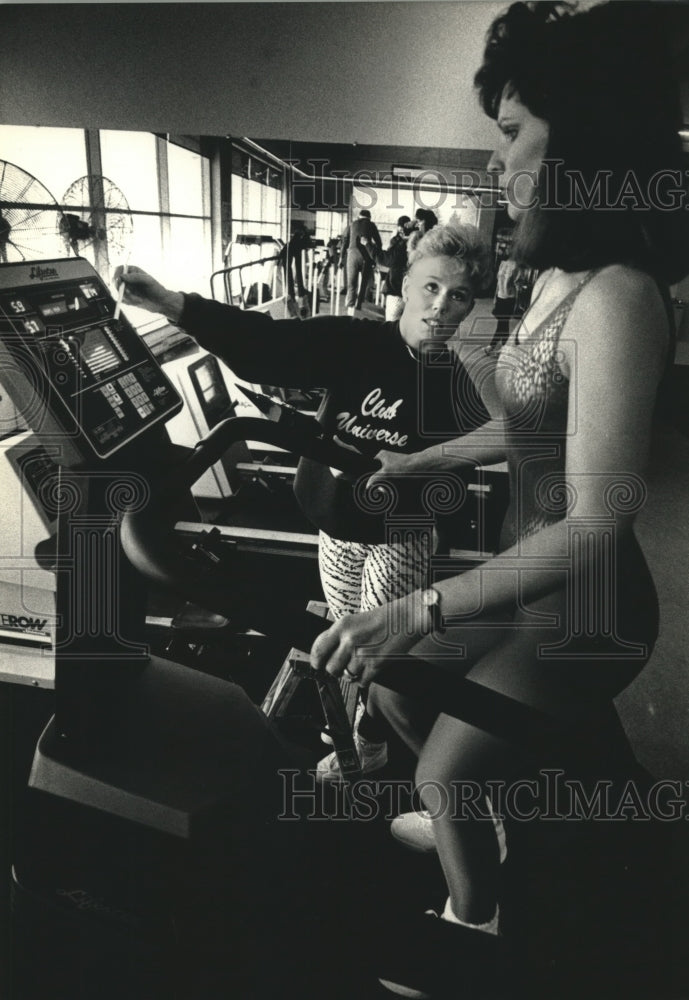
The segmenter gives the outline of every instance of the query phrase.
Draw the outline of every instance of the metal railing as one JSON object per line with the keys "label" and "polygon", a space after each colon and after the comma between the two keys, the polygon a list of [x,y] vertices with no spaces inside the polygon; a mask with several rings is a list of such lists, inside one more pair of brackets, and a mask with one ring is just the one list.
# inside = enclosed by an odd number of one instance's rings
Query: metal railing
{"label": "metal railing", "polygon": [[[224,301],[232,305],[239,305],[243,308],[259,306],[278,297],[278,282],[283,283],[281,272],[281,255],[275,255],[246,262],[217,270],[210,277],[211,294],[214,299]],[[263,280],[265,276],[264,265],[274,264],[269,283]],[[220,299],[217,293],[217,286],[221,279],[224,298]],[[264,285],[270,289],[270,298],[264,297]],[[254,269],[254,274],[245,274],[249,269]],[[251,294],[255,284],[256,296]],[[232,280],[238,279],[238,292],[237,283]]]}
{"label": "metal railing", "polygon": [[[278,254],[219,269],[210,276],[211,295],[214,299],[245,308],[254,308],[283,296],[289,296],[284,257]],[[304,284],[307,296],[310,300],[312,316],[318,311],[319,284],[323,267],[327,261],[316,261],[312,249],[307,254],[304,271]],[[330,315],[339,315],[341,306],[341,297],[344,292],[344,272],[333,265],[330,275]],[[382,286],[380,270],[374,269],[374,303],[379,307],[382,302]],[[265,281],[265,265],[275,265]],[[222,281],[223,298],[219,298],[218,285]],[[269,298],[265,294],[265,289],[269,290]]]}

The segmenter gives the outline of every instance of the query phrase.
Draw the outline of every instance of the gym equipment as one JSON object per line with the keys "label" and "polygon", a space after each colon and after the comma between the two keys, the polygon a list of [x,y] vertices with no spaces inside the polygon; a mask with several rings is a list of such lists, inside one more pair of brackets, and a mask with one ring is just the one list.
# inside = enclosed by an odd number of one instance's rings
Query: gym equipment
{"label": "gym equipment", "polygon": [[[552,816],[550,823],[509,823],[508,860],[504,876],[512,905],[504,906],[505,939],[487,941],[463,930],[453,937],[448,925],[435,926],[390,916],[399,937],[394,948],[368,925],[372,940],[361,934],[360,947],[377,950],[378,972],[388,979],[433,990],[433,996],[452,997],[459,968],[474,997],[579,997],[583,990],[601,1000],[623,981],[628,995],[649,1000],[657,995],[678,1000],[681,994],[649,992],[650,984],[664,984],[673,967],[668,960],[672,917],[682,896],[678,891],[671,900],[657,890],[662,881],[658,872],[671,852],[670,830],[630,823],[624,828]],[[436,670],[435,681],[442,696],[443,710],[532,752],[548,770],[573,777],[585,798],[608,786],[612,796],[646,795],[653,782],[635,762],[611,705],[604,735],[592,725],[583,741],[579,727],[568,728],[535,710],[466,679],[457,680],[431,664],[400,661],[381,674],[377,682],[410,695],[417,672]],[[153,496],[151,507],[124,515],[123,540],[129,558],[155,581],[163,582],[181,595],[191,595],[217,613],[228,613],[234,606],[239,620],[286,635],[303,651],[312,644],[314,623],[296,607],[270,615],[251,605],[251,601],[227,580],[230,563],[222,567],[212,531],[203,542],[209,565],[197,574],[171,546],[170,533],[175,514]],[[199,474],[236,438],[254,432],[252,421],[240,418],[221,423],[188,461],[188,477]],[[323,442],[315,438],[302,443],[303,451],[328,461]],[[266,420],[264,432],[270,440],[285,443],[277,425]],[[632,903],[636,894],[643,902],[645,920],[639,921]],[[307,672],[303,658],[294,656],[288,669]],[[349,946],[354,947],[348,922]],[[426,944],[419,954],[419,938]]]}
{"label": "gym equipment", "polygon": [[[362,777],[360,763],[354,742],[352,726],[354,721],[355,699],[346,700],[341,682],[331,675],[318,673],[311,667],[308,654],[293,647],[261,705],[263,711],[269,719],[278,719],[286,714],[294,697],[304,681],[315,685],[320,701],[325,725],[337,756],[346,792],[351,802],[351,785]],[[357,688],[353,685],[348,685],[354,694]]]}
{"label": "gym equipment", "polygon": [[[271,236],[241,234],[227,246],[225,254],[225,267],[213,273],[210,279],[211,296],[218,298],[218,281],[222,281],[222,301],[270,314],[274,318],[283,318],[286,314],[286,291],[281,287],[285,282],[279,279],[282,241]],[[261,255],[264,244],[271,245],[275,252],[266,256]],[[249,250],[252,246],[257,248],[257,257]]]}
{"label": "gym equipment", "polygon": [[56,466],[32,432],[23,431],[3,439],[0,443],[0,480],[2,484],[3,516],[0,520],[0,581],[54,591],[55,583],[54,577],[42,560],[37,560],[36,553],[50,548],[50,540],[56,530],[56,513],[54,499],[51,495],[51,485],[56,473]]}
{"label": "gym equipment", "polygon": [[[211,879],[203,867],[214,856],[218,886],[238,881],[232,842],[240,849],[249,829],[260,843],[278,765],[287,756],[265,719],[239,688],[148,655],[143,642],[143,582],[120,554],[118,521],[127,505],[145,502],[149,481],[180,458],[163,433],[163,422],[180,410],[180,399],[124,316],[115,322],[113,300],[90,264],[76,258],[0,268],[0,330],[3,382],[22,415],[59,466],[51,488],[58,519],[57,574],[56,711],[37,748],[14,870],[15,921],[18,949],[16,975],[21,996],[65,995],[74,977],[85,979],[85,995],[154,997],[169,992],[169,966],[160,974],[159,940],[165,939],[169,953],[180,923],[200,915],[192,900]],[[44,967],[31,961],[32,941],[47,927],[52,959]],[[260,747],[255,759],[243,762],[240,747]],[[244,877],[247,888],[257,871],[247,862]],[[130,962],[108,965],[118,953],[130,956]],[[228,850],[233,864],[221,863]]]}
{"label": "gym equipment", "polygon": [[[60,470],[55,486],[58,515],[57,575],[56,712],[37,745],[14,867],[15,937],[20,946],[16,975],[22,979],[20,996],[73,996],[77,982],[83,997],[189,998],[223,995],[254,999],[277,995],[288,977],[304,982],[305,954],[335,962],[334,921],[323,919],[330,895],[316,874],[315,898],[305,892],[304,832],[277,819],[282,794],[279,771],[302,768],[303,760],[237,686],[149,655],[143,642],[143,579],[134,570],[217,613],[282,636],[306,650],[324,622],[283,597],[279,606],[235,578],[219,532],[211,529],[190,542],[173,532],[189,503],[191,485],[236,441],[260,437],[356,475],[371,472],[367,461],[318,435],[270,421],[240,418],[221,421],[191,454],[173,447],[163,434],[163,422],[179,410],[180,399],[124,318],[113,320],[114,302],[91,266],[79,259],[0,268],[1,356],[7,389],[41,442],[54,446]],[[611,995],[615,984],[640,982],[648,971],[640,936],[611,934],[609,924],[620,916],[609,895],[595,922],[565,921],[575,955],[537,908],[523,929],[514,915],[505,944],[441,925],[435,959],[420,955],[414,980],[448,974],[491,996],[514,968],[517,996]],[[582,756],[579,734],[560,733],[541,715],[470,683],[447,681],[447,709],[492,732],[548,750],[548,758],[596,767],[604,748],[588,733],[588,753]],[[346,920],[347,945],[369,972],[375,955],[378,973],[397,980],[400,955],[412,959],[418,949],[420,928],[399,926],[396,941],[380,938],[380,914],[367,898],[358,925]],[[567,839],[564,858],[568,872],[584,870]],[[51,950],[39,964],[33,958],[33,943],[38,934]],[[406,672],[395,666],[381,681],[395,687]],[[619,866],[628,860],[612,839],[608,856]],[[322,994],[323,969],[307,980]],[[272,961],[252,965],[258,949]],[[600,866],[605,879],[612,882],[612,867]],[[531,880],[519,874],[522,893]],[[348,871],[341,852],[332,855]],[[557,890],[573,888],[563,879]]]}
{"label": "gym equipment", "polygon": [[[228,387],[228,371],[215,356],[201,351],[197,351],[190,355],[185,355],[163,363],[163,369],[183,399],[185,404],[181,412],[168,422],[168,433],[173,442],[190,448],[211,430],[219,421],[233,414],[237,401],[231,397]],[[230,497],[238,489],[239,477],[236,468],[237,462],[249,462],[251,455],[245,442],[237,442],[234,448],[200,478],[193,488],[194,494],[203,497]]]}
{"label": "gym equipment", "polygon": [[[14,886],[17,941],[26,940],[16,967],[25,995],[65,994],[72,961],[90,996],[170,996],[184,970],[173,971],[175,947],[183,957],[192,941],[194,960],[185,964],[189,976],[217,925],[205,914],[218,893],[226,899],[216,928],[232,926],[227,909],[254,911],[261,874],[273,869],[280,786],[278,770],[296,756],[238,686],[148,655],[143,640],[143,580],[120,553],[119,526],[123,514],[162,496],[174,483],[175,516],[189,516],[190,485],[200,464],[165,439],[162,423],[180,410],[180,398],[124,316],[114,320],[114,301],[92,267],[82,259],[53,260],[31,265],[10,265],[0,270],[0,348],[4,385],[41,444],[52,452],[57,468],[52,487],[58,520],[56,680],[55,714],[39,741],[30,778],[30,794],[15,859]],[[31,940],[43,928],[56,948],[46,966],[30,962]],[[195,544],[192,559],[204,577],[215,558],[211,541]],[[124,952],[130,959],[103,975],[103,957]],[[243,431],[277,430],[264,420],[244,421]],[[338,461],[322,441],[311,450]],[[250,974],[243,968],[227,972],[230,981]],[[311,638],[323,625],[310,615]],[[342,451],[349,469],[357,463]],[[162,947],[168,964],[160,971]]]}
{"label": "gym equipment", "polygon": [[116,455],[151,428],[172,417],[182,406],[179,398],[142,341],[124,317],[113,320],[112,298],[93,268],[84,260],[48,260],[37,263],[8,265],[0,271],[0,300],[2,381],[18,409],[44,445],[60,445],[59,463],[67,468]]}

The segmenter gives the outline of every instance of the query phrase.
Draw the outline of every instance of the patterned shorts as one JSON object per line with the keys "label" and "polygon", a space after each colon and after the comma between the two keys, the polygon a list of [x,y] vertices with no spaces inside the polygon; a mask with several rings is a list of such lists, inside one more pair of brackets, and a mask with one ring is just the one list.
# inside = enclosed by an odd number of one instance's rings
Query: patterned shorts
{"label": "patterned shorts", "polygon": [[367,610],[403,596],[428,585],[430,562],[434,549],[433,532],[418,532],[406,541],[390,543],[372,544],[338,540],[321,531],[319,535],[319,567],[324,594],[333,616],[337,618]]}

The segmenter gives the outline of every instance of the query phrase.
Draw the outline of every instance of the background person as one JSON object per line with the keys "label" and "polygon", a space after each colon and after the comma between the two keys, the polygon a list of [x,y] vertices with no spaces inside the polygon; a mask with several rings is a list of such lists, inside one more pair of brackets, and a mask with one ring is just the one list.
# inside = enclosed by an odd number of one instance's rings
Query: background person
{"label": "background person", "polygon": [[414,249],[421,238],[424,235],[438,224],[438,218],[432,210],[422,208],[418,208],[415,213],[413,228],[408,244],[407,249],[409,254]]}
{"label": "background person", "polygon": [[382,249],[382,241],[377,227],[371,220],[370,210],[362,209],[359,213],[359,217],[348,226],[343,235],[340,256],[340,266],[346,268],[346,294],[345,305],[349,315],[354,315],[355,310],[359,310],[366,298],[373,271],[372,258],[365,248],[364,239],[378,249]]}
{"label": "background person", "polygon": [[331,237],[328,241],[325,248],[326,254],[324,260],[322,261],[318,283],[318,290],[321,301],[329,301],[330,296],[329,279],[336,283],[341,250],[341,237]]}
{"label": "background person", "polygon": [[534,282],[537,275],[534,269],[518,265],[516,261],[508,257],[501,261],[498,268],[496,289],[492,314],[497,320],[496,329],[486,353],[499,352],[509,336],[511,321],[523,316],[529,305]]}
{"label": "background person", "polygon": [[284,272],[287,289],[287,306],[291,315],[306,318],[310,313],[308,294],[304,281],[303,272],[303,252],[311,246],[311,238],[308,230],[303,222],[299,221],[294,224],[294,230],[287,245],[282,248],[279,254],[280,262]]}
{"label": "background person", "polygon": [[408,263],[407,242],[411,231],[409,227],[411,222],[409,216],[403,215],[397,219],[397,230],[385,252],[366,237],[362,237],[362,243],[366,248],[374,262],[387,268],[383,284],[383,290],[385,297],[385,321],[392,321],[399,319],[404,307],[404,300],[402,294],[402,286]]}
{"label": "background person", "polygon": [[428,232],[438,224],[438,218],[432,210],[422,208],[418,208],[415,213],[415,230],[422,236]]}

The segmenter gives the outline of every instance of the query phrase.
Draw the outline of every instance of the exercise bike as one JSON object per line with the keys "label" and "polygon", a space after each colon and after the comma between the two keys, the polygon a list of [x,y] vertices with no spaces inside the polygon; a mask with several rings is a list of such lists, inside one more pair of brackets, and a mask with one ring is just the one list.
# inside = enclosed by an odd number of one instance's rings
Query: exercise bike
{"label": "exercise bike", "polygon": [[[354,824],[315,858],[313,825],[284,822],[284,774],[309,768],[301,750],[286,740],[238,686],[148,654],[143,625],[146,578],[247,627],[279,635],[305,650],[326,624],[283,595],[254,594],[233,573],[211,530],[191,548],[173,529],[189,501],[191,484],[237,440],[265,440],[354,474],[369,472],[359,457],[314,432],[240,419],[221,422],[190,455],[169,446],[163,427],[182,402],[125,318],[115,319],[112,297],[88,263],[74,259],[10,266],[0,271],[0,359],[13,400],[41,440],[53,449],[61,472],[53,488],[59,515],[57,550],[56,712],[38,743],[22,813],[12,876],[17,951],[14,1000],[53,997],[205,998],[220,995],[262,1000],[296,988],[303,996],[364,997],[362,984],[380,975],[428,988],[436,996],[455,996],[459,979],[471,997],[563,996],[607,995],[622,982],[631,989],[649,978],[649,941],[630,938],[627,924],[616,924],[625,884],[632,898],[644,880],[623,877],[638,849],[622,852],[618,840],[599,847],[610,892],[604,920],[592,921],[595,892],[572,907],[573,879],[591,853],[561,823],[559,839],[544,827],[515,828],[505,876],[505,937],[498,940],[423,917],[397,913],[392,877],[387,900],[372,901],[356,883],[364,854],[356,849],[368,831]],[[448,711],[510,739],[525,742],[586,773],[596,755],[536,713],[465,680],[451,683],[439,674]],[[337,896],[325,891],[333,863],[342,870]],[[634,766],[624,748],[618,748],[622,780]],[[338,970],[343,953],[349,962],[349,976]],[[35,960],[35,941],[41,940],[42,960]],[[395,687],[394,670],[380,680]]]}

